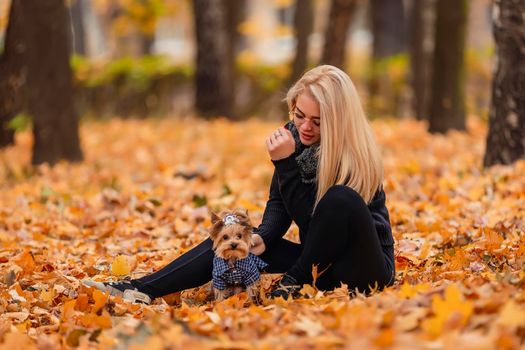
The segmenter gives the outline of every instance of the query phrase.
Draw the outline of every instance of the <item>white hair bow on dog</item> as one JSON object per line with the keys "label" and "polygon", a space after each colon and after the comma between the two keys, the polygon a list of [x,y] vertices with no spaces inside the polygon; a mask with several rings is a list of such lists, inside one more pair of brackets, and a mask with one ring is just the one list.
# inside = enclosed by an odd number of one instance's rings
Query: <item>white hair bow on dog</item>
{"label": "white hair bow on dog", "polygon": [[238,218],[234,215],[232,214],[228,214],[230,215],[226,215],[223,219],[224,225],[227,226],[237,224],[240,222]]}

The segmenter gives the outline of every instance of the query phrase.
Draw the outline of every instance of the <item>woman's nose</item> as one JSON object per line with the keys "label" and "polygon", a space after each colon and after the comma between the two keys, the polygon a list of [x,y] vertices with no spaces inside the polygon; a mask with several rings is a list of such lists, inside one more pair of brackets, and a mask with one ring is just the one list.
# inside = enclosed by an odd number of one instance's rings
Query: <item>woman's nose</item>
{"label": "woman's nose", "polygon": [[313,128],[312,123],[312,121],[308,120],[304,120],[303,125],[302,123],[302,128],[304,128],[304,129],[309,131]]}

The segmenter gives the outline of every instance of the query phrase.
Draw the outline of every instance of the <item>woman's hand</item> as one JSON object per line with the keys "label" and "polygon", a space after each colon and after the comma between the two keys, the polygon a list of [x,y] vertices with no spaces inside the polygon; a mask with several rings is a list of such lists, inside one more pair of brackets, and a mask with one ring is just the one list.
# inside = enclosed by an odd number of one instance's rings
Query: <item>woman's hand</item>
{"label": "woman's hand", "polygon": [[269,154],[272,160],[274,161],[286,158],[293,154],[295,150],[295,141],[290,131],[283,127],[280,127],[275,131],[266,139],[266,143]]}
{"label": "woman's hand", "polygon": [[265,250],[266,249],[265,244],[263,240],[259,234],[252,234],[251,241],[251,245],[250,252],[254,254],[255,255],[261,255]]}

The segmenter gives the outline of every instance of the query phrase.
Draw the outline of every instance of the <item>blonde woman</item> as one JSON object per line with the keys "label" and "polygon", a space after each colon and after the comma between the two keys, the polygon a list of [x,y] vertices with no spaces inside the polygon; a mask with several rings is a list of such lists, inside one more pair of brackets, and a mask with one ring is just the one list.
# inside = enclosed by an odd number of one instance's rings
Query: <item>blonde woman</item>
{"label": "blonde woman", "polygon": [[[328,290],[346,283],[352,291],[368,292],[393,284],[395,274],[393,240],[388,211],[385,205],[385,194],[382,188],[383,169],[379,151],[354,86],[347,74],[334,66],[324,65],[308,71],[287,92],[287,103],[290,111],[291,121],[273,132],[266,140],[267,149],[275,168],[261,225],[254,229],[251,252],[261,257],[268,265],[265,272],[285,274],[272,288],[269,297],[297,296],[302,284],[312,283],[312,268],[316,265],[319,275],[316,282],[318,288]],[[129,282],[105,283],[90,282],[90,284],[114,294],[125,294],[132,299],[148,302],[153,298],[203,284],[212,278],[213,243],[208,239],[155,273]],[[300,243],[294,243],[283,238],[293,220],[299,228]]]}

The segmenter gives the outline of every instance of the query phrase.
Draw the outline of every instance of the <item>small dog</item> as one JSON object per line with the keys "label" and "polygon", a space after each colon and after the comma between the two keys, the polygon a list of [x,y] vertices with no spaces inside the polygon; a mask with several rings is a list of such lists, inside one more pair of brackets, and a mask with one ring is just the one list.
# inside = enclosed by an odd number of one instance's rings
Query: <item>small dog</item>
{"label": "small dog", "polygon": [[258,299],[260,272],[268,265],[257,256],[249,252],[251,244],[252,226],[246,211],[237,209],[233,211],[224,211],[218,216],[213,213],[211,215],[212,227],[210,231],[210,237],[213,242],[213,248],[215,255],[213,262],[213,279],[212,281],[215,299],[219,301],[223,300],[246,289],[250,302]]}

